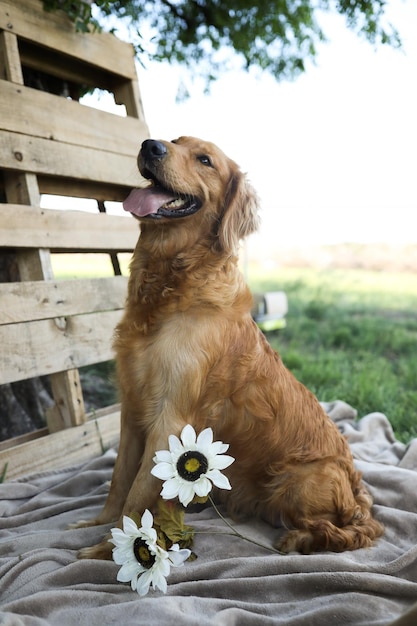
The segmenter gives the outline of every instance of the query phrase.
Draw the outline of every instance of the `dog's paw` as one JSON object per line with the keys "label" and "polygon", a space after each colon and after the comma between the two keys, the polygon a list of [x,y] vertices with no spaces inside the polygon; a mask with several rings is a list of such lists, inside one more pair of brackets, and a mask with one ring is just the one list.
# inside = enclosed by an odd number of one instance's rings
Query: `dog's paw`
{"label": "dog's paw", "polygon": [[80,520],[77,522],[73,522],[75,523],[68,524],[68,529],[72,529],[85,528],[94,526],[99,525],[102,523],[97,520],[93,519],[91,520]]}
{"label": "dog's paw", "polygon": [[83,548],[79,551],[77,555],[78,559],[92,559],[111,560],[112,556],[112,550],[114,545],[110,543],[106,538],[101,543],[88,547]]}
{"label": "dog's paw", "polygon": [[287,554],[291,552],[298,552],[302,554],[310,554],[312,545],[312,535],[309,531],[303,530],[292,530],[287,532],[283,537],[274,542],[274,548],[283,554]]}

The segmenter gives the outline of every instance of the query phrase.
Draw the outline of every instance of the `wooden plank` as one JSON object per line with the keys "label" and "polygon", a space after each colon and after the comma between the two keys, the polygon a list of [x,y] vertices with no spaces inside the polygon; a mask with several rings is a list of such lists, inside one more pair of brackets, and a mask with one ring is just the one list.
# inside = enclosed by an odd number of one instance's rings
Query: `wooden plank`
{"label": "wooden plank", "polygon": [[49,433],[48,428],[45,427],[40,429],[23,434],[15,437],[11,439],[0,441],[0,452],[15,446],[35,440],[48,435]]}
{"label": "wooden plank", "polygon": [[98,201],[111,201],[122,202],[127,196],[130,190],[121,185],[109,185],[92,181],[86,181],[60,178],[52,176],[44,176],[38,173],[37,178],[41,194],[47,194],[72,197],[94,199]]}
{"label": "wooden plank", "polygon": [[129,82],[125,82],[121,85],[117,86],[113,91],[116,104],[124,104],[128,116],[132,116],[144,121],[145,117],[144,110],[138,83],[137,81],[133,81]]}
{"label": "wooden plank", "polygon": [[18,445],[0,451],[0,473],[7,464],[6,477],[7,482],[21,478],[29,474],[68,467],[82,463],[102,454],[111,447],[117,444],[120,428],[120,413],[116,407],[112,407],[112,413],[87,422],[82,425],[65,430]]}
{"label": "wooden plank", "polygon": [[136,180],[136,160],[141,142],[150,135],[146,123],[133,117],[122,117],[103,111],[98,110],[58,96],[5,81],[0,80],[0,117],[2,130],[38,137],[56,142],[60,142],[126,155],[132,159],[132,168]]}
{"label": "wooden plank", "polygon": [[13,132],[0,130],[0,168],[71,178],[126,186],[128,189],[138,186],[142,180],[137,170],[135,155],[119,154],[82,146],[72,145],[50,139],[32,137]]}
{"label": "wooden plank", "polygon": [[[40,196],[37,180],[35,175],[22,172],[14,172],[8,171],[3,174],[4,178],[6,199],[20,210],[22,204],[26,205],[33,204],[32,210],[35,211],[39,210]],[[16,255],[19,277],[21,281],[34,280],[48,280],[53,278],[53,274],[51,262],[50,251],[44,247],[36,249],[35,248],[27,249],[23,249]]]}
{"label": "wooden plank", "polygon": [[11,382],[68,370],[113,359],[114,355],[112,349],[112,338],[115,327],[122,317],[122,311],[107,311],[69,317],[60,317],[55,319],[4,325],[0,326],[0,384]]}
{"label": "wooden plank", "polygon": [[4,77],[9,81],[19,84],[23,84],[23,77],[19,54],[17,39],[16,35],[10,32],[0,31],[0,76]]}
{"label": "wooden plank", "polygon": [[46,410],[46,422],[51,433],[59,431],[63,429],[80,425],[86,421],[85,408],[80,379],[78,369],[68,370],[64,376],[60,373],[50,375],[49,379],[51,384],[52,394],[55,401],[54,405]]}
{"label": "wooden plank", "polygon": [[[3,173],[4,179],[6,199],[9,204],[30,206],[32,208],[40,208],[40,194],[37,179],[37,177],[33,174],[22,172],[7,171]],[[0,203],[0,207],[5,205]]]}
{"label": "wooden plank", "polygon": [[0,29],[13,33],[20,37],[52,51],[52,61],[57,52],[85,64],[93,65],[112,74],[131,80],[137,79],[134,61],[134,49],[132,45],[119,40],[113,35],[109,33],[76,33],[74,25],[65,13],[60,11],[44,12],[42,0],[0,0]]}
{"label": "wooden plank", "polygon": [[138,237],[138,226],[136,220],[127,216],[122,217],[105,214],[93,214],[80,211],[62,211],[50,209],[43,209],[22,205],[0,203],[0,247],[23,248],[49,248],[53,250],[90,251],[107,251],[112,250],[129,252],[135,247]]}
{"label": "wooden plank", "polygon": [[50,319],[59,317],[83,314],[93,312],[123,309],[127,291],[127,277],[119,276],[106,278],[58,281],[42,281],[7,283],[0,283],[0,325],[21,322]]}

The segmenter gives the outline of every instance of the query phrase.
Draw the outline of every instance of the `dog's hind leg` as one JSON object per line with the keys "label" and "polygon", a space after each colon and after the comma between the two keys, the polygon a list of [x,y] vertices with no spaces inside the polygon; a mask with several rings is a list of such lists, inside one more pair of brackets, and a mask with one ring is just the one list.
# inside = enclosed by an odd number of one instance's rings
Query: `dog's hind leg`
{"label": "dog's hind leg", "polygon": [[353,465],[347,460],[324,460],[307,464],[300,468],[295,468],[285,488],[281,490],[279,506],[282,520],[285,526],[290,529],[275,545],[277,549],[285,553],[293,551],[308,553],[326,550],[337,552],[368,547],[383,533],[383,526],[371,516],[372,498],[362,483],[360,473],[353,469]]}

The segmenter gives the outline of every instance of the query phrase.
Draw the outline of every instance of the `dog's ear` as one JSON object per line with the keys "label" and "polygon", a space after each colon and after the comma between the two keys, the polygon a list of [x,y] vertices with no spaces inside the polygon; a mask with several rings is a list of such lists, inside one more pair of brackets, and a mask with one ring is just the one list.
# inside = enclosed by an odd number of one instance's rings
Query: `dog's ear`
{"label": "dog's ear", "polygon": [[223,251],[233,252],[237,250],[239,244],[239,240],[244,238],[257,230],[259,225],[259,218],[258,214],[259,204],[259,200],[255,191],[243,173],[239,172],[231,176],[226,194],[222,214],[218,228],[218,242],[219,248]]}

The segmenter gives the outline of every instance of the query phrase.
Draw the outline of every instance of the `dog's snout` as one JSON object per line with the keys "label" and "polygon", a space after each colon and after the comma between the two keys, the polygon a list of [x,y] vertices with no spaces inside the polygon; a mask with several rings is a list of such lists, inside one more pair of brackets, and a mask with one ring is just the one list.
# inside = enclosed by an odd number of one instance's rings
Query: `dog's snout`
{"label": "dog's snout", "polygon": [[157,140],[150,139],[143,142],[141,148],[141,152],[144,159],[149,160],[160,159],[166,156],[167,152],[167,148],[162,142]]}

